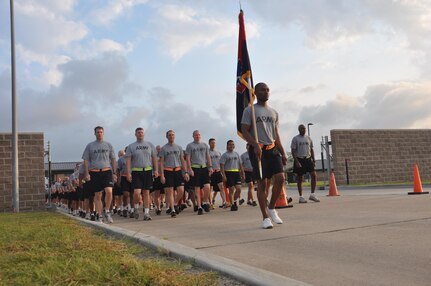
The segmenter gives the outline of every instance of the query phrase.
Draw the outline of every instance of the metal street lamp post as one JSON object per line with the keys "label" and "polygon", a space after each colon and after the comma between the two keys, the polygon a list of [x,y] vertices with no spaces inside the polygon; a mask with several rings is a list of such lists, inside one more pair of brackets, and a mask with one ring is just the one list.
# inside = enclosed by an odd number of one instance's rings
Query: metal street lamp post
{"label": "metal street lamp post", "polygon": [[310,125],[313,125],[313,123],[308,123],[307,126],[308,136],[310,136]]}

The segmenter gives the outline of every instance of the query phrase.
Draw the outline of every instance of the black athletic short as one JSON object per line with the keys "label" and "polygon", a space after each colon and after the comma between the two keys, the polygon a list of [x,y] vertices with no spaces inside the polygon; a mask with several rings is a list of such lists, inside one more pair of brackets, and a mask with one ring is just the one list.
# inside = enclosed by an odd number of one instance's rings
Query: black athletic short
{"label": "black athletic short", "polygon": [[245,182],[248,183],[252,182],[255,183],[255,179],[252,171],[247,171],[243,172],[245,173]]}
{"label": "black athletic short", "polygon": [[240,172],[227,172],[229,171],[225,172],[227,181],[226,180],[226,185],[228,188],[231,187],[238,185],[241,185],[242,181],[241,180]]}
{"label": "black athletic short", "polygon": [[216,186],[223,181],[222,176],[220,171],[216,171],[211,175],[210,179],[211,183],[211,186],[215,187]]}
{"label": "black athletic short", "polygon": [[121,176],[121,180],[120,182],[122,193],[123,195],[125,192],[129,192],[129,193],[133,192],[132,183],[128,181],[126,176]]}
{"label": "black athletic short", "polygon": [[99,192],[104,191],[105,188],[109,187],[113,187],[112,170],[108,170],[106,171],[95,172],[89,171],[91,180],[87,183],[89,184],[90,196],[95,193]]}
{"label": "black athletic short", "polygon": [[78,186],[76,187],[77,199],[77,200],[82,201],[84,200],[83,195],[83,188]]}
{"label": "black athletic short", "polygon": [[132,188],[134,189],[149,190],[152,188],[153,184],[153,174],[152,170],[148,170],[146,171],[132,171]]}
{"label": "black athletic short", "polygon": [[90,190],[91,186],[90,182],[85,182],[82,187],[83,191],[83,200],[91,198],[90,197],[90,195],[93,195],[94,197],[94,192],[93,194]]}
{"label": "black athletic short", "polygon": [[213,186],[213,191],[216,192],[220,192],[220,188],[219,188],[218,184],[217,184]]}
{"label": "black athletic short", "polygon": [[[262,175],[264,179],[272,178],[273,175],[284,172],[283,169],[282,156],[278,149],[275,147],[269,150],[265,150],[265,148],[262,148],[262,155],[261,159],[262,169]],[[258,162],[256,155],[255,155],[253,146],[250,146],[248,151],[250,160],[252,164],[253,170],[253,174],[255,179],[259,180],[261,179],[259,171]]]}
{"label": "black athletic short", "polygon": [[79,201],[78,193],[77,192],[75,188],[75,191],[70,192],[69,195],[70,200],[75,201]]}
{"label": "black athletic short", "polygon": [[210,183],[208,168],[206,167],[203,168],[192,168],[194,174],[195,175],[190,177],[190,185],[196,188],[197,187],[203,188],[204,185]]}
{"label": "black athletic short", "polygon": [[301,166],[300,168],[296,167],[296,164],[294,164],[293,172],[300,176],[301,176],[307,173],[308,172],[312,173],[315,169],[314,162],[313,162],[311,157],[307,158],[297,158]]}
{"label": "black athletic short", "polygon": [[176,171],[172,171],[164,170],[165,182],[164,187],[167,188],[171,188],[171,187],[175,188],[179,187],[184,186],[184,179],[181,170]]}
{"label": "black athletic short", "polygon": [[117,184],[115,184],[113,188],[113,195],[116,196],[122,196],[123,193],[122,192],[121,186]]}
{"label": "black athletic short", "polygon": [[156,178],[154,178],[153,185],[153,191],[159,191],[161,195],[165,193],[164,190],[164,186],[161,182],[160,176]]}

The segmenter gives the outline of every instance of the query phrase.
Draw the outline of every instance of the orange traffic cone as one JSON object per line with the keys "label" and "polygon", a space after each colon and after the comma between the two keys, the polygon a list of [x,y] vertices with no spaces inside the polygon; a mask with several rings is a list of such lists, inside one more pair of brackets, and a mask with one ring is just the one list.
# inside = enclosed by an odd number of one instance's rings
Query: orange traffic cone
{"label": "orange traffic cone", "polygon": [[333,172],[331,172],[330,179],[330,183],[329,194],[326,196],[339,196],[336,184],[335,177]]}
{"label": "orange traffic cone", "polygon": [[408,192],[409,195],[416,194],[429,194],[429,192],[423,192],[422,185],[418,168],[417,164],[415,164],[414,167],[414,192]]}
{"label": "orange traffic cone", "polygon": [[225,183],[223,183],[223,190],[220,191],[224,191],[226,200],[227,203],[231,204],[232,202],[230,201],[229,192],[227,188]]}
{"label": "orange traffic cone", "polygon": [[275,205],[275,209],[287,208],[289,207],[287,199],[285,190],[285,186],[283,185],[282,189],[278,198]]}

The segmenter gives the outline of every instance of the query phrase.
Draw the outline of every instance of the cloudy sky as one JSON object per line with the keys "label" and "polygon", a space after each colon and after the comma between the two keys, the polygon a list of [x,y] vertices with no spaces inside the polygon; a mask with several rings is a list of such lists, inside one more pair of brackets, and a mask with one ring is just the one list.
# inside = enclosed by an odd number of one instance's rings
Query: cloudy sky
{"label": "cloudy sky", "polygon": [[[18,130],[44,132],[46,142],[51,141],[53,148],[53,161],[72,161],[80,159],[85,145],[94,139],[93,128],[97,125],[105,126],[105,139],[111,142],[117,150],[134,141],[134,129],[141,125],[146,131],[146,139],[156,144],[165,144],[165,130],[174,129],[177,134],[177,142],[183,146],[192,141],[192,130],[200,129],[205,140],[215,136],[222,151],[227,139],[236,139],[239,152],[245,149],[235,130],[235,93],[239,5],[237,0],[210,1],[206,0],[15,0],[15,20],[17,63]],[[329,135],[330,129],[361,128],[431,128],[431,3],[426,0],[325,0],[289,0],[243,1],[248,46],[255,82],[265,81],[271,88],[270,104],[280,112],[280,134],[287,151],[299,123],[313,123],[311,134],[317,149],[322,136]],[[0,1],[0,132],[11,132],[10,35],[9,1]]]}

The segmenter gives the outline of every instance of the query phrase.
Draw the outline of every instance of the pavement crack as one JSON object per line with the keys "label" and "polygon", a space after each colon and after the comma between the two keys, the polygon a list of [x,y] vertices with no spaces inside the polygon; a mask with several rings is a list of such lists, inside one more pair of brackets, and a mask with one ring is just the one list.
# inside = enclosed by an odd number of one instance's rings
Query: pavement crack
{"label": "pavement crack", "polygon": [[[426,218],[408,219],[410,220],[395,221],[383,223],[368,225],[353,227],[343,228],[331,230],[317,232],[300,234],[283,236],[281,237],[276,237],[265,239],[254,240],[242,242],[232,243],[229,245],[250,244],[258,242],[274,241],[287,238],[302,237],[314,235],[326,234],[346,231],[376,227],[380,226],[384,226],[404,223],[420,221],[426,220],[430,220],[431,217],[424,217]],[[225,246],[225,244],[216,244],[214,245],[204,246],[194,248],[199,250],[206,249],[214,248],[222,246]]]}

